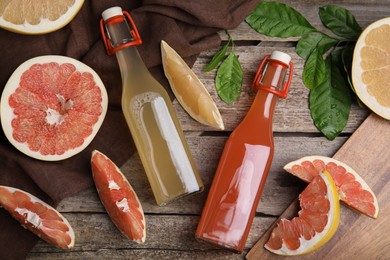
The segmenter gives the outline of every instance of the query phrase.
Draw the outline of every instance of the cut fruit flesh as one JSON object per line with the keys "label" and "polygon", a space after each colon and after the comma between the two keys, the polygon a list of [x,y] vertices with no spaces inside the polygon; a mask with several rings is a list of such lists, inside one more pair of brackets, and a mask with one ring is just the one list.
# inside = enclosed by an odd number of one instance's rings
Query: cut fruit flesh
{"label": "cut fruit flesh", "polygon": [[2,127],[7,138],[18,150],[36,159],[51,161],[62,160],[70,157],[80,152],[90,144],[102,124],[107,111],[108,98],[106,90],[99,76],[88,66],[74,59],[62,56],[41,56],[29,60],[20,65],[11,76],[4,89],[1,98],[0,110]]}
{"label": "cut fruit flesh", "polygon": [[374,112],[385,119],[390,119],[390,45],[388,44],[390,41],[390,17],[388,17],[377,21],[368,26],[361,34],[355,46],[352,65],[352,79],[355,91],[361,101]]}
{"label": "cut fruit flesh", "polygon": [[335,233],[338,227],[340,218],[339,201],[335,184],[330,174],[325,171],[315,177],[313,180],[299,196],[301,209],[298,214],[299,216],[292,219],[291,221],[286,219],[281,219],[273,230],[268,241],[265,245],[266,249],[276,254],[283,255],[299,255],[308,253],[313,251],[324,245]]}
{"label": "cut fruit flesh", "polygon": [[161,45],[162,61],[165,74],[170,84],[171,88],[177,99],[186,112],[193,118],[200,123],[206,125],[222,130],[224,129],[223,121],[219,111],[215,103],[205,87],[195,74],[175,50],[170,47],[165,41],[161,41]]}
{"label": "cut fruit flesh", "polygon": [[93,178],[101,201],[110,217],[113,222],[122,233],[131,240],[140,243],[144,243],[146,236],[146,230],[144,213],[140,202],[135,192],[119,168],[106,156],[100,152],[95,150],[92,154],[91,163]]}
{"label": "cut fruit flesh", "polygon": [[311,182],[313,178],[319,174],[323,169],[330,173],[336,184],[340,200],[357,211],[373,218],[377,218],[379,211],[379,206],[375,194],[358,173],[349,166],[344,163],[329,157],[319,156],[307,156],[292,162],[291,162],[284,166],[284,169],[288,172],[307,182]]}
{"label": "cut fruit flesh", "polygon": [[68,24],[76,15],[84,3],[84,0],[9,0],[5,1],[0,1],[0,27],[15,32],[25,34],[42,34],[51,32],[59,29]]}
{"label": "cut fruit flesh", "polygon": [[0,206],[7,210],[11,215],[21,223],[21,225],[40,237],[47,242],[57,247],[64,249],[70,249],[74,247],[75,239],[75,235],[73,230],[69,223],[57,210],[31,194],[15,188],[4,186],[0,186]]}

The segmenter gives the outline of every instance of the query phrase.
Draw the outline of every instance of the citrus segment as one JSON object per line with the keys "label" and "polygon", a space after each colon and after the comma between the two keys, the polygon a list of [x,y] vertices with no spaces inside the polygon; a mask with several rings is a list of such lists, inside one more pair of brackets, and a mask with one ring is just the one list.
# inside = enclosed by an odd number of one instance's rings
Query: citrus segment
{"label": "citrus segment", "polygon": [[64,249],[70,249],[74,247],[75,239],[75,235],[73,230],[68,221],[56,210],[38,198],[30,194],[19,189],[5,186],[0,186],[0,206],[7,210],[11,215],[21,223],[21,225],[40,237],[47,242],[57,247]]}
{"label": "citrus segment", "polygon": [[145,218],[141,204],[134,190],[120,170],[109,158],[100,152],[95,150],[92,154],[91,162],[93,177],[100,199],[110,217],[113,222],[122,233],[131,240],[140,243],[144,243],[146,236]]}
{"label": "citrus segment", "polygon": [[353,84],[359,99],[373,111],[380,116],[386,119],[390,119],[390,47],[388,43],[390,40],[390,17],[388,17],[377,21],[368,26],[361,34],[357,42],[354,50],[352,66],[352,78]]}
{"label": "citrus segment", "polygon": [[8,30],[25,34],[41,34],[51,32],[59,29],[68,24],[78,12],[85,0],[7,0],[5,1],[0,1],[0,26]]}
{"label": "citrus segment", "polygon": [[335,233],[339,224],[340,215],[339,208],[339,201],[335,184],[330,174],[325,171],[315,177],[312,181],[299,196],[301,210],[299,211],[298,216],[291,220],[281,219],[273,230],[268,241],[265,245],[266,249],[274,253],[281,255],[298,255],[308,253],[317,249],[326,243]]}
{"label": "citrus segment", "polygon": [[377,218],[379,210],[378,202],[374,193],[363,179],[349,166],[344,163],[329,157],[319,156],[307,156],[292,162],[291,162],[284,166],[284,169],[288,172],[307,182],[311,182],[315,176],[317,176],[323,169],[329,172],[334,180],[337,187],[340,200],[347,205],[364,214],[373,218]]}
{"label": "citrus segment", "polygon": [[197,121],[203,124],[222,130],[224,129],[223,121],[219,111],[215,103],[205,87],[194,73],[176,51],[169,46],[164,40],[161,43],[162,61],[165,74],[170,84],[172,90],[178,101],[189,115]]}
{"label": "citrus segment", "polygon": [[88,66],[76,60],[61,56],[41,56],[27,61],[18,67],[12,75],[6,85],[1,98],[1,123],[8,140],[18,149],[33,158],[52,161],[66,159],[82,151],[93,139],[103,122],[107,109],[108,98],[104,85],[97,74]]}

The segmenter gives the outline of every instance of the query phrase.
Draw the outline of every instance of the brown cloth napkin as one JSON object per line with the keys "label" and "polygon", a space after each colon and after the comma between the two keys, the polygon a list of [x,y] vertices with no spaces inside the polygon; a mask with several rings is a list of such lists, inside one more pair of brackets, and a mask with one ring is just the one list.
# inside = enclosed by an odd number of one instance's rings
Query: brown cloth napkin
{"label": "brown cloth napkin", "polygon": [[[116,58],[107,56],[101,38],[99,27],[101,12],[110,7],[118,5],[131,12],[144,43],[138,49],[144,61],[158,80],[170,91],[161,69],[160,42],[163,38],[185,58],[189,64],[193,65],[197,55],[202,51],[218,46],[221,42],[216,32],[222,29],[230,29],[239,25],[250,12],[258,1],[253,0],[249,1],[205,0],[189,1],[175,0],[124,1],[102,0],[98,1],[86,0],[80,11],[70,24],[58,31],[43,35],[22,35],[0,29],[0,90],[2,90],[13,71],[22,63],[31,58],[42,55],[64,55],[80,60],[94,69],[104,81],[109,97],[109,109],[103,125],[94,140],[83,152],[69,159],[57,162],[45,162],[30,158],[17,150],[9,143],[1,130],[0,133],[0,184],[19,188],[29,192],[55,206],[63,199],[91,186],[90,156],[93,149],[98,149],[111,158],[116,164],[121,165],[134,153],[135,149],[131,136],[123,117],[120,104],[121,90],[121,80]],[[4,210],[0,208],[0,259],[24,259],[39,238],[26,230]]]}

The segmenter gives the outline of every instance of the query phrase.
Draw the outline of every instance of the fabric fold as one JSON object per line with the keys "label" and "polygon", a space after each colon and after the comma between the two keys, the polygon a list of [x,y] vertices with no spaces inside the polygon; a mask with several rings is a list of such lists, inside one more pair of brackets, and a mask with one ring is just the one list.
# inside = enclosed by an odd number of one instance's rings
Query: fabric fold
{"label": "fabric fold", "polygon": [[[81,153],[71,158],[57,162],[45,162],[30,158],[17,150],[9,143],[2,130],[0,134],[0,185],[7,185],[25,190],[55,206],[63,199],[94,185],[91,178],[90,161],[91,151],[96,148],[108,156],[118,165],[122,165],[135,151],[135,147],[121,111],[120,103],[121,93],[121,79],[116,58],[107,56],[100,34],[99,25],[101,12],[110,7],[120,5],[123,9],[131,12],[142,37],[143,45],[138,47],[141,56],[156,78],[171,92],[161,68],[160,40],[164,39],[192,66],[200,52],[220,45],[220,39],[217,32],[223,29],[230,29],[238,26],[255,6],[258,1],[246,1],[242,0],[232,1],[217,0],[187,1],[156,0],[150,1],[122,1],[106,0],[98,1],[86,0],[80,11],[70,24],[55,32],[43,35],[22,35],[0,29],[0,48],[3,52],[0,67],[0,90],[2,91],[13,71],[23,62],[34,57],[44,55],[64,55],[80,60],[95,70],[101,78],[107,89],[109,100],[108,113],[102,126],[92,143]],[[0,259],[24,259],[38,239],[35,235],[24,229],[2,209],[0,209]]]}

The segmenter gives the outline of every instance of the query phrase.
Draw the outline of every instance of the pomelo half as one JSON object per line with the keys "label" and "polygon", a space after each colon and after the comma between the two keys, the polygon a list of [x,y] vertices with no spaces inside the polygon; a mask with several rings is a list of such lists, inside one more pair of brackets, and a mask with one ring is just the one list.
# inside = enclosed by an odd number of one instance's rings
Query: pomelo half
{"label": "pomelo half", "polygon": [[384,118],[390,120],[390,32],[390,17],[387,17],[370,24],[361,34],[355,46],[352,65],[352,80],[355,91],[360,100],[375,113]]}
{"label": "pomelo half", "polygon": [[15,32],[26,34],[39,34],[48,33],[59,29],[66,25],[77,15],[85,0],[0,0],[0,27]]}
{"label": "pomelo half", "polygon": [[1,125],[8,140],[19,150],[27,155],[40,160],[55,161],[68,158],[82,151],[94,138],[102,124],[107,111],[108,98],[106,90],[100,78],[91,68],[77,60],[62,56],[41,56],[29,60],[20,65],[11,76],[4,89],[1,98],[0,111]]}
{"label": "pomelo half", "polygon": [[112,221],[123,234],[131,240],[140,243],[144,243],[146,236],[146,230],[144,213],[140,202],[137,195],[126,178],[120,170],[107,156],[96,150],[92,152],[91,164],[94,182],[101,201]]}
{"label": "pomelo half", "polygon": [[346,164],[332,158],[321,156],[307,156],[291,162],[284,166],[284,169],[288,172],[307,182],[311,182],[315,176],[317,176],[323,169],[330,173],[336,184],[340,200],[357,211],[373,218],[377,218],[379,211],[379,206],[375,194],[363,179],[356,171]]}
{"label": "pomelo half", "polygon": [[324,171],[313,179],[299,196],[301,210],[299,211],[298,216],[291,220],[281,219],[273,230],[268,241],[265,245],[266,249],[276,254],[283,255],[299,255],[308,253],[313,251],[324,245],[328,241],[329,241],[336,231],[338,227],[340,218],[340,206],[336,186],[330,174]]}
{"label": "pomelo half", "polygon": [[74,247],[75,239],[75,235],[73,230],[67,219],[51,206],[31,194],[16,188],[5,186],[0,186],[0,207],[2,207],[10,213],[14,218],[20,222],[23,227],[31,231],[47,242],[57,247],[64,249],[71,249]]}

